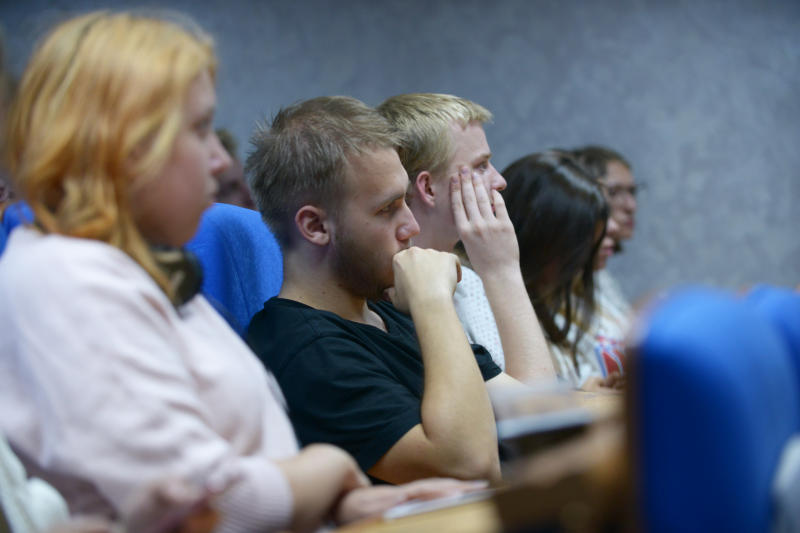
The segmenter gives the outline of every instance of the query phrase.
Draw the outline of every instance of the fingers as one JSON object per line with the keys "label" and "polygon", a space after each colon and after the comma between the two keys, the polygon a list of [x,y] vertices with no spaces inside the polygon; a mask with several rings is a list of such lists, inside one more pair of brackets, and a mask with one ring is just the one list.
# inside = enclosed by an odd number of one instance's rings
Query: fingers
{"label": "fingers", "polygon": [[605,381],[605,386],[611,388],[618,390],[624,389],[625,383],[625,376],[617,372],[612,372],[614,373],[609,374]]}
{"label": "fingers", "polygon": [[493,216],[492,209],[492,203],[483,185],[476,182],[470,169],[465,166],[459,169],[459,175],[451,177],[451,205],[457,227],[464,227],[479,220]]}
{"label": "fingers", "polygon": [[457,228],[461,228],[467,225],[468,221],[464,206],[461,189],[462,189],[462,183],[460,175],[450,177],[451,208],[452,208],[455,223]]}
{"label": "fingers", "polygon": [[485,186],[480,181],[476,181],[470,172],[470,177],[471,187],[466,187],[473,191],[478,210],[478,216],[484,219],[490,219],[495,217],[492,209],[492,202]]}
{"label": "fingers", "polygon": [[479,178],[475,177],[468,167],[464,166],[459,169],[459,174],[450,178],[451,205],[457,230],[462,241],[468,246],[467,240],[476,237],[486,239],[498,233],[513,232],[513,226],[508,215],[506,206],[501,194],[496,189],[488,190]]}
{"label": "fingers", "polygon": [[504,200],[501,193],[497,190],[492,190],[492,196],[494,209],[494,213],[497,219],[504,222],[510,222],[510,220]]}
{"label": "fingers", "polygon": [[379,515],[398,504],[402,503],[407,500],[402,490],[394,486],[372,486],[354,490],[345,494],[338,504],[334,514],[335,521],[339,524],[345,524],[356,520]]}
{"label": "fingers", "polygon": [[395,300],[395,295],[396,291],[394,287],[390,287],[384,291],[382,300],[393,303]]}
{"label": "fingers", "polygon": [[590,392],[596,392],[602,387],[604,383],[604,379],[599,376],[593,376],[588,378],[580,388],[582,390]]}
{"label": "fingers", "polygon": [[396,253],[393,259],[394,283],[394,293],[391,299],[397,308],[406,312],[410,310],[411,303],[418,298],[440,297],[450,299],[460,278],[460,264],[455,254],[428,249],[422,249],[414,247]]}
{"label": "fingers", "polygon": [[459,170],[459,178],[461,186],[461,194],[464,207],[467,217],[471,221],[477,221],[481,216],[481,211],[478,204],[476,188],[473,179],[472,173],[468,167],[461,167]]}

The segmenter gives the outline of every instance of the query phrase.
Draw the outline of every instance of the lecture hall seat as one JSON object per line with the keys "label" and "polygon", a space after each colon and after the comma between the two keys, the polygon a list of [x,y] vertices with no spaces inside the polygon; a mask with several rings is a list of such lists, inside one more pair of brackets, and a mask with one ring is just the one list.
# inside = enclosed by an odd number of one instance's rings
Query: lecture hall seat
{"label": "lecture hall seat", "polygon": [[652,533],[725,531],[730,532],[767,532],[773,519],[772,484],[784,446],[800,428],[800,398],[794,365],[781,332],[749,303],[730,293],[695,286],[677,291],[652,309],[639,326],[631,362],[630,385],[631,425],[641,529]]}
{"label": "lecture hall seat", "polygon": [[23,202],[17,202],[11,204],[4,210],[0,219],[0,256],[4,250],[8,239],[13,229],[24,223],[29,223],[33,221],[33,214],[29,207]]}
{"label": "lecture hall seat", "polygon": [[800,388],[800,293],[789,288],[765,284],[761,284],[752,288],[746,296],[746,301],[762,316],[775,326],[787,344],[794,366],[796,381]]}
{"label": "lecture hall seat", "polygon": [[243,337],[252,317],[262,308],[265,301],[279,293],[283,278],[282,256],[277,242],[257,211],[217,202],[203,214],[197,233],[185,247],[197,256],[203,268],[202,292],[237,332]]}

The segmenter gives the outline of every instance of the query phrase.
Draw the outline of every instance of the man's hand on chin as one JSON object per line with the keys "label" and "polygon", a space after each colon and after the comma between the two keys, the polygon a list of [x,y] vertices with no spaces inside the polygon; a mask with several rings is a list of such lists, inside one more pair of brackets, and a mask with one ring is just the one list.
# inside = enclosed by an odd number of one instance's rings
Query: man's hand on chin
{"label": "man's hand on chin", "polygon": [[454,254],[431,249],[411,248],[399,252],[393,257],[394,283],[393,292],[391,296],[393,305],[404,312],[410,312],[411,304],[429,299],[445,298],[452,299],[456,284],[461,280],[461,269],[459,260]]}

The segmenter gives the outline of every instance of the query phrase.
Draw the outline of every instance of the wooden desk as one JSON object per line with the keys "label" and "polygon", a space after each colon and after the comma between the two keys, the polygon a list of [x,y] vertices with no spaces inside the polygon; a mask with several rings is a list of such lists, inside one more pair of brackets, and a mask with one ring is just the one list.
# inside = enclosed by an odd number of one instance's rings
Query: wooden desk
{"label": "wooden desk", "polygon": [[587,409],[593,413],[600,421],[611,417],[621,416],[624,408],[624,395],[621,393],[604,393],[594,392],[576,391],[572,393],[578,405]]}
{"label": "wooden desk", "polygon": [[591,409],[597,408],[610,412],[611,416],[593,424],[586,434],[545,450],[519,462],[508,482],[510,486],[500,490],[490,499],[385,521],[381,519],[352,524],[336,531],[344,533],[498,533],[519,528],[584,532],[598,531],[610,525],[613,530],[618,530],[627,519],[625,490],[628,477],[625,453],[623,423],[618,416],[622,403],[621,397],[600,395],[596,397],[586,395],[582,401]]}

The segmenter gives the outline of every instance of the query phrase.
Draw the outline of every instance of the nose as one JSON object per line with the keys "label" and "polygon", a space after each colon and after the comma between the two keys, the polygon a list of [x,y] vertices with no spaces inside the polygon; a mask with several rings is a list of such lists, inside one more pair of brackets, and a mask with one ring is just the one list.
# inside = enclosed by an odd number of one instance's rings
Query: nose
{"label": "nose", "polygon": [[505,178],[492,166],[493,173],[490,179],[490,190],[496,190],[501,191],[505,189],[507,185]]}
{"label": "nose", "polygon": [[210,148],[211,152],[210,163],[212,175],[216,176],[230,167],[232,163],[232,159],[230,155],[222,145],[216,133],[211,133],[210,138],[211,145]]}
{"label": "nose", "polygon": [[404,202],[403,211],[403,215],[404,219],[398,228],[396,233],[396,237],[399,241],[404,242],[409,240],[420,232],[420,227],[408,205]]}
{"label": "nose", "polygon": [[625,203],[624,205],[627,210],[632,213],[636,211],[637,207],[637,202],[636,197],[632,194],[628,194],[625,198]]}

